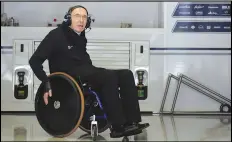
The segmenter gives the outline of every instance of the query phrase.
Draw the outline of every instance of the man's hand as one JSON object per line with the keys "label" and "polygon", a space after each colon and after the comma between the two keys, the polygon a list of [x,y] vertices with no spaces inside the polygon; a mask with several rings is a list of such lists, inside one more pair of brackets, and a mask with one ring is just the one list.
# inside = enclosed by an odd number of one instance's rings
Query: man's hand
{"label": "man's hand", "polygon": [[50,89],[49,91],[45,93],[43,97],[44,99],[45,104],[47,105],[48,103],[48,96],[51,97],[52,97],[52,91]]}
{"label": "man's hand", "polygon": [[51,86],[49,82],[50,81],[46,82],[45,87],[45,93],[43,97],[44,99],[45,104],[47,105],[48,103],[48,96],[51,97],[52,97],[52,93]]}

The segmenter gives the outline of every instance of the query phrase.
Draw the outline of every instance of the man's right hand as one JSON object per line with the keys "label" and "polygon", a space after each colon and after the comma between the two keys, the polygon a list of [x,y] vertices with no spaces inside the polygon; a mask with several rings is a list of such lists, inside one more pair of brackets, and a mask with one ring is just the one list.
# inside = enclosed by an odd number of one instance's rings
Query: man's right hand
{"label": "man's right hand", "polygon": [[50,82],[49,81],[45,83],[45,93],[43,97],[44,97],[44,101],[47,106],[48,103],[48,96],[51,97],[52,97],[52,92]]}
{"label": "man's right hand", "polygon": [[44,96],[43,96],[45,104],[47,105],[48,103],[48,96],[51,97],[52,97],[52,91],[50,90],[47,92],[45,92]]}

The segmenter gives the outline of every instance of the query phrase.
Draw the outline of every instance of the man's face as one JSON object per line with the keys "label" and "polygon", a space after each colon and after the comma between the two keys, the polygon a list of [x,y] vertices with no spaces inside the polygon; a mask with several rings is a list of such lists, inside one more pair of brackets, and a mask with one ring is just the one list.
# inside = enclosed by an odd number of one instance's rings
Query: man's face
{"label": "man's face", "polygon": [[71,29],[72,27],[75,31],[79,32],[82,32],[85,28],[87,21],[87,13],[85,9],[83,8],[77,8],[73,10],[71,14],[71,19],[72,23],[71,24]]}

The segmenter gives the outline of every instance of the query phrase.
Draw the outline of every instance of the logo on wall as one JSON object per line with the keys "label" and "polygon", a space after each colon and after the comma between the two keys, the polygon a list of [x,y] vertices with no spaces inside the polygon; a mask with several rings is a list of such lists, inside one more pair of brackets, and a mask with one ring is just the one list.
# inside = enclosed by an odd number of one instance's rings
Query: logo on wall
{"label": "logo on wall", "polygon": [[203,11],[197,11],[196,10],[195,15],[200,16],[201,16],[203,15]]}
{"label": "logo on wall", "polygon": [[208,15],[218,15],[218,13],[216,12],[210,11],[209,10]]}
{"label": "logo on wall", "polygon": [[231,22],[225,21],[219,21],[221,22],[215,21],[191,21],[193,22],[187,21],[177,21],[173,28],[172,32],[175,33],[187,33],[185,32],[192,33],[230,33],[231,31]]}
{"label": "logo on wall", "polygon": [[179,2],[176,7],[172,15],[174,17],[209,17],[226,18],[231,18],[231,4],[205,4],[193,3],[189,3]]}
{"label": "logo on wall", "polygon": [[190,5],[184,4],[183,4],[179,6],[179,9],[189,9],[190,7]]}
{"label": "logo on wall", "polygon": [[218,9],[219,7],[218,6],[211,5],[207,7],[209,8],[207,9]]}
{"label": "logo on wall", "polygon": [[196,5],[195,4],[194,9],[200,10],[198,9],[203,9],[204,7],[204,5]]}
{"label": "logo on wall", "polygon": [[229,10],[230,9],[230,5],[222,5],[222,10]]}

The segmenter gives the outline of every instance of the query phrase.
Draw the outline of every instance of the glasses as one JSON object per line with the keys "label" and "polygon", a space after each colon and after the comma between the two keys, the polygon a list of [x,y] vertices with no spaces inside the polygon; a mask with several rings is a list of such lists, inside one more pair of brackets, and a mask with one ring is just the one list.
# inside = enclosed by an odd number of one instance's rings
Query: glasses
{"label": "glasses", "polygon": [[74,14],[76,15],[72,15],[72,18],[76,20],[81,20],[79,19],[87,20],[87,16],[86,15],[82,16],[78,14]]}

